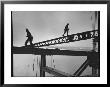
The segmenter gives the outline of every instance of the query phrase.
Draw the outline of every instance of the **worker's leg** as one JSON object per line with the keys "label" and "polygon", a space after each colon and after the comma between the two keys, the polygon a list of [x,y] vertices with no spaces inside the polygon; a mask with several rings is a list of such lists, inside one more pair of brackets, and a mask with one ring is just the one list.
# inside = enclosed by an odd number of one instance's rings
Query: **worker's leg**
{"label": "worker's leg", "polygon": [[33,37],[31,37],[30,40],[30,45],[33,46],[32,40],[33,42]]}
{"label": "worker's leg", "polygon": [[64,32],[63,37],[66,32],[66,30],[64,30]]}
{"label": "worker's leg", "polygon": [[67,28],[67,35],[68,37],[69,29],[69,28]]}
{"label": "worker's leg", "polygon": [[67,32],[67,37],[68,35],[68,30]]}
{"label": "worker's leg", "polygon": [[67,31],[67,37],[68,35],[68,29]]}
{"label": "worker's leg", "polygon": [[27,46],[27,44],[29,41],[29,40],[28,38],[25,42],[25,46]]}

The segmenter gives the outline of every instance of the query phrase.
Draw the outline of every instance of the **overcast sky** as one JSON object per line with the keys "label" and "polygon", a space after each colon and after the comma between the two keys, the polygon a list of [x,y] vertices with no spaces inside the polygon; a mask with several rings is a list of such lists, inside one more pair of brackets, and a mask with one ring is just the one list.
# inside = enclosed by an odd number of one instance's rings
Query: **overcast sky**
{"label": "overcast sky", "polygon": [[[74,34],[87,31],[92,30],[92,24],[94,21],[94,12],[82,11],[83,12],[75,11],[54,11],[26,11],[28,12],[24,11],[22,12],[20,11],[14,11],[13,14],[13,45],[16,46],[24,46],[24,44],[27,38],[26,35],[26,29],[27,27],[33,36],[34,37],[33,42],[34,43],[35,43],[48,40],[51,39],[57,38],[62,36],[64,32],[64,28],[67,23],[69,23],[69,30],[70,28],[69,34]],[[17,76],[35,76],[36,72],[36,71],[32,71],[32,66],[34,58],[35,58],[35,63],[36,63],[37,59],[37,56],[31,55],[22,55],[18,54],[20,55],[15,55],[13,56],[14,60],[14,75]],[[86,57],[77,57],[71,56],[73,57],[63,56],[53,56],[55,63],[56,68],[63,71],[70,73],[74,73],[78,68],[86,59]],[[64,44],[52,46],[50,47],[57,47],[65,49],[69,49],[72,50],[76,48],[74,47],[92,47],[92,40],[90,39],[91,40],[87,40],[75,42]],[[51,64],[51,61],[52,57],[51,59],[49,55],[49,59],[46,55],[47,60],[46,61],[48,62],[47,65]],[[86,71],[86,75],[87,73],[91,74],[91,69],[89,68],[90,69]],[[37,65],[35,64],[36,67],[37,67],[36,70],[39,70]],[[37,71],[37,73],[38,75],[39,71]],[[92,19],[91,21],[91,17],[92,15]],[[40,62],[40,59],[39,60]]]}
{"label": "overcast sky", "polygon": [[[93,20],[91,20],[91,16],[93,16],[94,16],[94,13],[95,12],[83,11],[82,12],[76,11],[14,11],[13,14],[13,45],[16,46],[23,46],[27,38],[26,37],[26,30],[25,30],[27,27],[33,36],[34,37],[33,42],[34,43],[36,43],[40,41],[43,41],[56,38],[61,37],[64,31],[64,28],[67,23],[69,23],[69,30],[70,28],[69,34],[73,34],[90,30],[92,30],[92,24],[94,19],[94,17],[93,18]],[[71,43],[59,45],[56,46],[63,46],[64,48],[69,46],[70,48],[73,47],[92,47],[92,40],[85,40],[87,41],[83,41]]]}

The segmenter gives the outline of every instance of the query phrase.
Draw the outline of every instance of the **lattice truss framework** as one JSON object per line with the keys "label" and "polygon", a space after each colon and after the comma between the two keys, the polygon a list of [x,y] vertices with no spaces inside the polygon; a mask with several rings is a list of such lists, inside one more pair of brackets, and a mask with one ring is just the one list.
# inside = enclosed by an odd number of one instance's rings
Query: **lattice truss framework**
{"label": "lattice truss framework", "polygon": [[39,47],[53,45],[58,44],[71,42],[83,40],[94,38],[97,43],[99,39],[98,35],[99,37],[98,30],[91,30],[93,31],[88,31],[80,33],[70,35],[66,36],[53,39],[45,41],[39,42],[34,44],[35,47]]}

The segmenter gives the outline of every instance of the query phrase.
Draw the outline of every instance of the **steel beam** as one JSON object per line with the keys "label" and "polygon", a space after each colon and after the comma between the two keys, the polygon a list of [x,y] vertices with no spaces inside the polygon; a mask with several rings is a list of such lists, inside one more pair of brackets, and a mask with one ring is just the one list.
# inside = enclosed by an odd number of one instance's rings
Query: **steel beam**
{"label": "steel beam", "polygon": [[47,67],[43,67],[42,70],[49,73],[54,75],[58,77],[73,77],[73,75],[66,73],[56,69],[46,66]]}
{"label": "steel beam", "polygon": [[80,33],[70,35],[66,36],[53,39],[49,40],[36,43],[34,43],[34,47],[39,47],[52,45],[65,43],[77,41],[90,39],[93,38],[98,38],[98,30],[91,30],[93,31],[88,31]]}
{"label": "steel beam", "polygon": [[80,76],[84,70],[85,70],[89,63],[89,60],[86,60],[80,67],[74,74],[74,76]]}
{"label": "steel beam", "polygon": [[40,77],[45,77],[45,71],[41,70],[43,69],[41,68],[46,66],[46,55],[41,55],[41,60],[40,73]]}
{"label": "steel beam", "polygon": [[[34,48],[30,48],[26,47],[28,48],[20,47],[13,47],[12,50],[12,54],[29,54],[40,55],[44,54],[42,55],[62,55],[75,56],[87,56],[87,55],[92,53],[93,52],[87,51],[73,51],[67,50],[53,49],[48,49]],[[97,54],[97,53],[96,52],[96,54]]]}

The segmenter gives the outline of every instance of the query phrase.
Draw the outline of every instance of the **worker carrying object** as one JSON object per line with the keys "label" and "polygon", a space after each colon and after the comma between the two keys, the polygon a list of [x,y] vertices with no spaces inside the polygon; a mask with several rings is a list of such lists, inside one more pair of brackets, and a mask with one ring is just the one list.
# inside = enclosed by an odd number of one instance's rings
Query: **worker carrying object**
{"label": "worker carrying object", "polygon": [[30,42],[30,45],[33,46],[32,40],[33,42],[33,37],[29,31],[27,27],[26,29],[27,35],[26,37],[28,37],[26,41],[25,42],[25,46],[27,46],[27,43]]}
{"label": "worker carrying object", "polygon": [[68,27],[69,23],[67,23],[66,27],[65,25],[64,34],[62,35],[63,37],[66,32],[68,37],[68,34],[69,28]]}

